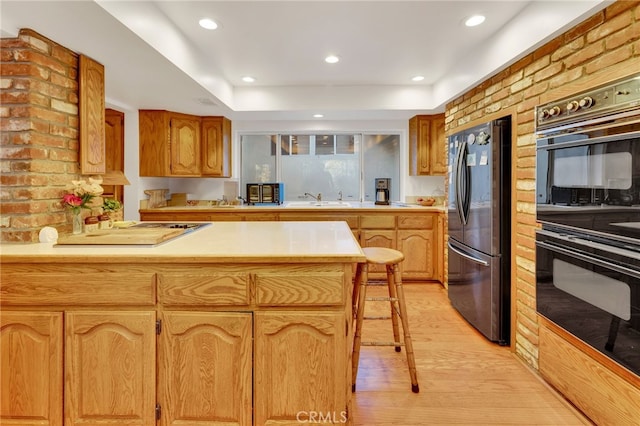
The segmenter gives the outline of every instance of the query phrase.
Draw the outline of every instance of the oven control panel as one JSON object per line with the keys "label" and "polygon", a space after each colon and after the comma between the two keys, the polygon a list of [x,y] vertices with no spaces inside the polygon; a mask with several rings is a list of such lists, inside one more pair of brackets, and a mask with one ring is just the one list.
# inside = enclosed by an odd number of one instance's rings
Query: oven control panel
{"label": "oven control panel", "polygon": [[618,82],[570,96],[563,99],[536,107],[536,130],[542,130],[567,125],[608,115],[622,113],[640,108],[640,75],[638,75]]}

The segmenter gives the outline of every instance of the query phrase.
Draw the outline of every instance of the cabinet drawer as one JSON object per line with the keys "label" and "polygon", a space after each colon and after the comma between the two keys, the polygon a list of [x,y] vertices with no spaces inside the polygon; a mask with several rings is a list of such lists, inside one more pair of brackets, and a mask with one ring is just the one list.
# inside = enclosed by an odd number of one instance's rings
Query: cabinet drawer
{"label": "cabinet drawer", "polygon": [[338,213],[334,214],[325,214],[303,213],[280,213],[280,221],[346,221],[348,225],[351,229],[358,229],[358,215],[346,215]]}
{"label": "cabinet drawer", "polygon": [[398,229],[433,229],[434,225],[435,215],[430,214],[426,215],[416,215],[398,216]]}
{"label": "cabinet drawer", "polygon": [[360,221],[360,227],[364,229],[395,229],[395,216],[391,215],[372,215],[370,216],[361,216]]}
{"label": "cabinet drawer", "polygon": [[344,295],[343,287],[344,277],[344,272],[318,272],[314,273],[285,274],[281,273],[256,273],[256,304],[262,306],[288,306],[311,305],[343,305]]}
{"label": "cabinet drawer", "polygon": [[1,305],[6,306],[70,305],[88,305],[92,306],[117,305],[121,306],[144,305],[155,305],[155,281],[153,272],[90,272],[78,267],[74,270],[67,271],[35,272],[3,271],[1,278],[0,293],[2,294]]}
{"label": "cabinet drawer", "polygon": [[231,273],[227,272],[209,272],[204,271],[197,273],[190,272],[182,273],[163,272],[158,274],[158,297],[161,304],[171,306],[205,305],[216,306],[241,306],[249,304],[249,274],[244,272]]}

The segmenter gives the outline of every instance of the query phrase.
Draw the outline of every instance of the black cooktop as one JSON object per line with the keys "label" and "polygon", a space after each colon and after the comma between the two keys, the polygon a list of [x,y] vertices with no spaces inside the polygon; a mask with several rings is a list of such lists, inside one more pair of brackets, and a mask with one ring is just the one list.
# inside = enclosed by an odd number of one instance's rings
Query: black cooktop
{"label": "black cooktop", "polygon": [[158,228],[181,229],[185,229],[185,231],[191,231],[199,229],[206,226],[212,224],[208,222],[142,222],[132,226],[134,227],[143,228]]}

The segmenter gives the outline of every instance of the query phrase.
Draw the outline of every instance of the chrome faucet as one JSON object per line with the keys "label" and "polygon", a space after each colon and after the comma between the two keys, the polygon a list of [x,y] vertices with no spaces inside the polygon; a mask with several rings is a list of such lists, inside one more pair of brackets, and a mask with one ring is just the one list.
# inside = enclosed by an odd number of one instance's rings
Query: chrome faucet
{"label": "chrome faucet", "polygon": [[339,191],[338,196],[338,201],[342,201],[343,195],[342,191]]}
{"label": "chrome faucet", "polygon": [[322,200],[322,194],[320,193],[317,194],[317,196],[314,196],[314,195],[307,192],[305,192],[304,196],[309,196],[316,200],[317,202],[321,202]]}

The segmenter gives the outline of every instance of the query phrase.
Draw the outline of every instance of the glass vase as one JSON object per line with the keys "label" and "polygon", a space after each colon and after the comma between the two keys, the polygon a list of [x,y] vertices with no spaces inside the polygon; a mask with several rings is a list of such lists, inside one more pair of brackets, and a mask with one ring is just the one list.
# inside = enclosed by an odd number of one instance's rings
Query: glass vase
{"label": "glass vase", "polygon": [[80,212],[74,212],[72,218],[73,235],[74,234],[81,234],[83,229],[83,220],[82,216]]}

